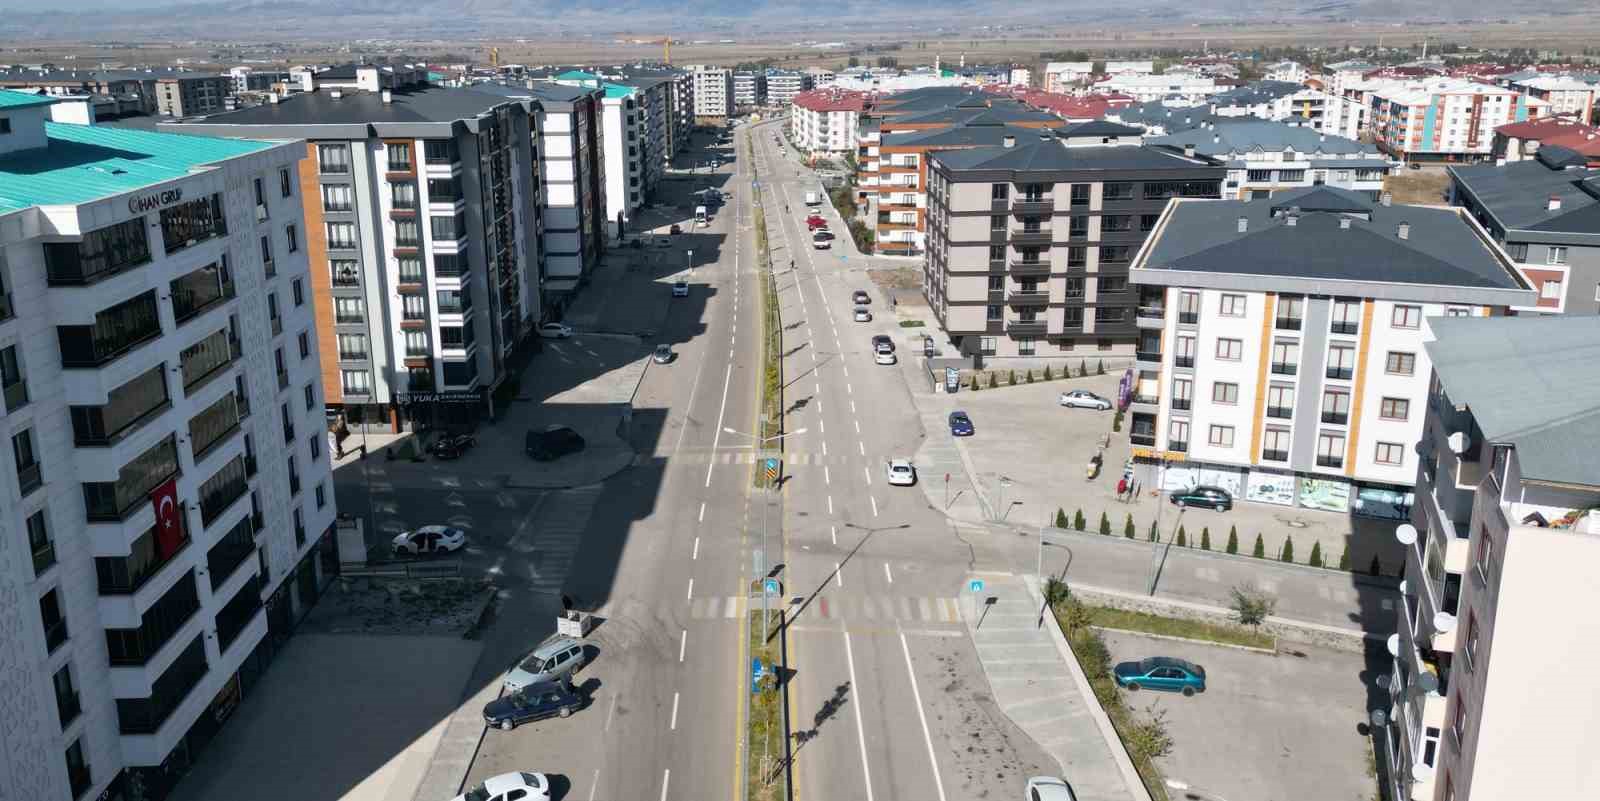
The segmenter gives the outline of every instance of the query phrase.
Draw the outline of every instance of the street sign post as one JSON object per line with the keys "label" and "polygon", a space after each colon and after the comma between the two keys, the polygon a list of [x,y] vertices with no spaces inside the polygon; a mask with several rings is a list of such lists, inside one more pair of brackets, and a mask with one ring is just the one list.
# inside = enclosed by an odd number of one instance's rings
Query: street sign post
{"label": "street sign post", "polygon": [[770,596],[781,594],[781,590],[779,580],[775,578],[766,578],[763,583],[763,593]]}
{"label": "street sign post", "polygon": [[767,458],[764,462],[764,470],[765,478],[769,486],[776,482],[781,468],[781,463],[779,459],[775,458]]}
{"label": "street sign post", "polygon": [[759,657],[752,657],[751,664],[751,694],[758,694],[760,691],[760,682],[765,672],[765,668]]}
{"label": "street sign post", "polygon": [[976,624],[978,617],[978,610],[977,605],[979,597],[984,590],[985,584],[984,580],[980,578],[971,578],[968,583],[968,589],[972,599],[971,603],[972,609],[972,618]]}

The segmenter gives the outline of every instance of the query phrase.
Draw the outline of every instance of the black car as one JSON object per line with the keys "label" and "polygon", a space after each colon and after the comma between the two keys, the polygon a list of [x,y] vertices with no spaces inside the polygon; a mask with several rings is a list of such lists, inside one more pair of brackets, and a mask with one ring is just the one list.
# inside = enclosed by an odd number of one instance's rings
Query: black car
{"label": "black car", "polygon": [[458,458],[475,445],[475,438],[472,434],[464,433],[463,434],[442,436],[430,448],[430,452],[437,458],[443,460],[450,460]]}
{"label": "black car", "polygon": [[1181,507],[1193,506],[1213,508],[1217,511],[1228,511],[1233,506],[1233,500],[1231,494],[1223,488],[1212,486],[1200,485],[1185,490],[1173,491],[1170,497],[1171,503]]}
{"label": "black car", "polygon": [[555,716],[568,717],[584,705],[584,700],[566,680],[535,683],[490,702],[484,707],[483,714],[486,725],[504,730],[510,730],[523,723]]}
{"label": "black car", "polygon": [[537,432],[529,430],[525,437],[525,452],[536,461],[552,461],[566,455],[583,451],[586,444],[584,438],[571,427],[556,425]]}

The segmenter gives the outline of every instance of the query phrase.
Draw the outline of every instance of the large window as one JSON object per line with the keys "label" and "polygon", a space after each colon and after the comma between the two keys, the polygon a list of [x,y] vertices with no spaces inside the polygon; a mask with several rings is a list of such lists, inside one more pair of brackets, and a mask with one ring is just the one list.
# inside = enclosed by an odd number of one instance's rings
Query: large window
{"label": "large window", "polygon": [[130,555],[123,557],[95,557],[99,593],[103,595],[131,594],[139,589],[190,542],[186,525],[179,525],[180,538],[175,542],[162,542],[157,535],[157,528],[153,526],[147,530],[131,544]]}
{"label": "large window", "polygon": [[260,595],[260,576],[251,576],[228,602],[216,614],[216,629],[219,648],[223,651],[227,650],[243,630],[258,614],[262,606]]}
{"label": "large window", "polygon": [[1316,462],[1319,467],[1340,468],[1343,464],[1346,438],[1343,434],[1331,432],[1323,432],[1318,436],[1317,457]]}
{"label": "large window", "polygon": [[390,184],[391,192],[391,207],[397,209],[416,209],[418,204],[417,195],[417,184],[410,182],[395,182]]}
{"label": "large window", "polygon": [[1102,199],[1108,201],[1131,200],[1134,196],[1134,184],[1127,182],[1108,182],[1103,185],[1102,194]]}
{"label": "large window", "polygon": [[214,304],[235,297],[234,284],[225,254],[222,259],[171,281],[169,285],[175,322],[181,324],[211,308]]}
{"label": "large window", "polygon": [[1387,420],[1404,421],[1408,419],[1409,413],[1409,399],[1385,397],[1380,401],[1380,418]]}
{"label": "large window", "polygon": [[1299,344],[1293,341],[1280,340],[1274,342],[1272,351],[1271,372],[1278,375],[1295,375],[1297,371]]}
{"label": "large window", "polygon": [[228,365],[233,360],[233,349],[227,331],[219,330],[180,351],[180,370],[185,394],[189,395],[198,387]]}
{"label": "large window", "polygon": [[1263,441],[1261,459],[1264,461],[1287,462],[1290,444],[1290,431],[1284,428],[1268,427],[1263,430]]}
{"label": "large window", "polygon": [[440,139],[436,140],[425,140],[424,145],[426,163],[450,163],[457,160],[457,150],[455,141],[451,139]]}
{"label": "large window", "polygon": [[1325,376],[1330,379],[1349,380],[1353,377],[1356,354],[1355,348],[1349,346],[1338,345],[1328,347],[1328,361],[1325,371]]}
{"label": "large window", "polygon": [[1186,411],[1192,408],[1192,380],[1185,378],[1174,378],[1171,407],[1179,411]]}
{"label": "large window", "polygon": [[118,480],[111,482],[83,482],[82,487],[87,517],[90,522],[119,521],[139,505],[149,501],[148,495],[153,489],[178,473],[179,465],[175,435],[169,435],[119,469]]}
{"label": "large window", "polygon": [[1275,322],[1275,328],[1282,330],[1300,330],[1302,323],[1304,304],[1304,298],[1299,296],[1281,296],[1277,302],[1277,310]]}
{"label": "large window", "polygon": [[1390,374],[1407,376],[1415,374],[1415,353],[1389,351],[1386,357],[1386,372]]}
{"label": "large window", "polygon": [[1272,418],[1287,419],[1292,417],[1295,394],[1294,386],[1274,384],[1269,386],[1266,410],[1266,415]]}
{"label": "large window", "polygon": [[1420,306],[1410,305],[1396,305],[1392,312],[1391,323],[1393,327],[1405,329],[1416,329],[1420,327],[1422,314]]}
{"label": "large window", "polygon": [[1103,234],[1109,232],[1113,233],[1128,232],[1132,230],[1133,224],[1133,218],[1129,215],[1107,215],[1102,217],[1101,222],[1101,230]]}
{"label": "large window", "polygon": [[343,394],[348,395],[369,395],[371,391],[370,373],[365,370],[342,370],[341,375],[341,382]]}
{"label": "large window", "polygon": [[358,297],[335,297],[334,301],[335,305],[335,322],[343,324],[358,324],[364,322],[364,300]]}
{"label": "large window", "polygon": [[207,553],[207,569],[210,583],[213,588],[220,587],[255,550],[254,536],[254,527],[250,516],[241,518]]}
{"label": "large window", "polygon": [[162,210],[159,215],[165,250],[169,254],[188,246],[215,236],[225,235],[227,230],[222,201],[222,194],[218,193]]}
{"label": "large window", "polygon": [[207,673],[209,669],[203,637],[197,635],[177,659],[153,682],[151,696],[141,699],[116,699],[120,733],[130,735],[155,733]]}
{"label": "large window", "polygon": [[120,439],[124,433],[169,405],[170,399],[165,379],[167,365],[163,363],[111,390],[106,404],[99,406],[71,406],[70,411],[74,432],[74,443],[79,446],[98,446],[109,445]]}
{"label": "large window", "polygon": [[1227,448],[1233,447],[1235,430],[1233,426],[1211,425],[1209,428],[1208,443],[1213,446]]}
{"label": "large window", "polygon": [[1175,197],[1192,198],[1220,198],[1220,181],[1177,181],[1161,182],[1157,181],[1144,183],[1143,197],[1147,200],[1157,200]]}
{"label": "large window", "polygon": [[194,573],[190,571],[143,613],[138,628],[124,629],[109,628],[105,630],[109,661],[112,666],[131,666],[145,664],[191,617],[200,607]]}
{"label": "large window", "polygon": [[435,274],[442,277],[459,277],[467,274],[469,270],[469,265],[463,253],[435,253],[431,255]]}
{"label": "large window", "polygon": [[1216,357],[1221,360],[1234,361],[1239,361],[1242,357],[1242,340],[1238,339],[1224,338],[1218,338],[1216,345]]}
{"label": "large window", "polygon": [[1168,446],[1169,450],[1181,452],[1187,451],[1189,436],[1189,423],[1185,420],[1170,420],[1169,427]]}
{"label": "large window", "polygon": [[1375,452],[1375,461],[1379,464],[1391,466],[1402,466],[1404,457],[1404,446],[1398,443],[1377,442]]}
{"label": "large window", "polygon": [[440,326],[441,347],[449,349],[463,349],[473,344],[474,340],[473,330],[471,326]]}
{"label": "large window", "polygon": [[1362,305],[1360,300],[1336,300],[1332,303],[1331,322],[1331,333],[1349,335],[1353,335],[1358,332]]}
{"label": "large window", "polygon": [[365,360],[369,354],[368,349],[367,336],[363,334],[350,334],[340,333],[336,337],[339,358],[343,360]]}
{"label": "large window", "polygon": [[1246,305],[1246,299],[1244,295],[1232,294],[1222,294],[1219,301],[1219,315],[1226,317],[1245,317]]}
{"label": "large window", "polygon": [[354,223],[348,222],[326,222],[327,247],[331,249],[355,249],[357,240],[356,227]]}
{"label": "large window", "polygon": [[410,357],[425,357],[431,355],[431,351],[428,333],[424,331],[404,331],[406,355]]}
{"label": "large window", "polygon": [[350,170],[350,151],[348,145],[338,144],[317,145],[319,172],[325,174],[347,174]]}
{"label": "large window", "polygon": [[48,243],[44,245],[47,279],[51,285],[89,283],[148,262],[151,258],[145,224],[143,216],[86,233],[78,243]]}
{"label": "large window", "polygon": [[395,224],[395,246],[400,247],[417,247],[420,243],[420,227],[416,220],[396,220]]}
{"label": "large window", "polygon": [[443,383],[448,386],[463,386],[470,385],[477,377],[475,359],[462,362],[445,362],[443,366]]}
{"label": "large window", "polygon": [[323,202],[323,208],[325,212],[347,212],[353,210],[353,188],[347,184],[325,184],[321,187]]}
{"label": "large window", "polygon": [[1223,382],[1215,382],[1213,385],[1213,402],[1221,404],[1233,405],[1238,403],[1238,399],[1239,387],[1237,383]]}
{"label": "large window", "polygon": [[217,402],[189,420],[189,435],[194,461],[199,462],[209,450],[239,429],[239,418],[236,401],[232,393],[224,393]]}
{"label": "large window", "polygon": [[1350,392],[1340,389],[1330,389],[1324,391],[1321,405],[1321,421],[1325,423],[1338,424],[1342,425],[1347,423],[1350,404]]}
{"label": "large window", "polygon": [[437,308],[441,313],[452,314],[464,313],[471,309],[471,294],[464,288],[460,290],[438,290],[436,294],[437,298]]}
{"label": "large window", "polygon": [[449,242],[464,238],[466,234],[466,224],[464,214],[454,216],[434,216],[430,218],[432,238],[437,242]]}
{"label": "large window", "polygon": [[1070,204],[1075,207],[1082,206],[1086,206],[1090,203],[1091,195],[1091,185],[1087,184],[1073,184],[1070,190]]}
{"label": "large window", "polygon": [[410,143],[386,143],[387,157],[387,170],[393,172],[407,172],[412,169],[411,148]]}
{"label": "large window", "polygon": [[61,326],[57,328],[63,367],[96,367],[111,361],[137,346],[160,335],[161,331],[156,290],[152,290],[97,313],[93,325]]}
{"label": "large window", "polygon": [[1127,263],[1132,257],[1132,247],[1124,245],[1104,245],[1099,248],[1100,264],[1120,264]]}

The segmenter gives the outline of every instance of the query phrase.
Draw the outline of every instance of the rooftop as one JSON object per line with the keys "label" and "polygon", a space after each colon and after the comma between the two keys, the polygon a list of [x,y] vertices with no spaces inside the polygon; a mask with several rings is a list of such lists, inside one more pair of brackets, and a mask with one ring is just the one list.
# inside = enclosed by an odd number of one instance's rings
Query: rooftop
{"label": "rooftop", "polygon": [[57,102],[61,98],[33,93],[8,90],[0,90],[0,109],[14,109],[39,106],[46,106]]}
{"label": "rooftop", "polygon": [[48,146],[0,156],[0,214],[33,206],[72,205],[85,203],[189,175],[194,168],[275,146],[269,142],[184,135],[120,128],[44,122]]}
{"label": "rooftop", "polygon": [[[1573,233],[1600,235],[1600,169],[1554,169],[1551,164],[1559,159],[1564,148],[1547,145],[1541,148],[1537,158],[1500,165],[1455,166],[1448,168],[1451,175],[1504,229],[1550,233]],[[1560,200],[1559,209],[1549,209],[1551,198]]]}
{"label": "rooftop", "polygon": [[1019,142],[1037,139],[1042,135],[1049,135],[1052,129],[1027,128],[1009,125],[960,125],[954,127],[893,133],[882,136],[881,147],[918,147],[931,149],[955,147],[1001,146],[1005,137],[1010,136]]}
{"label": "rooftop", "polygon": [[816,112],[850,111],[861,112],[865,106],[866,96],[859,92],[820,89],[804,91],[796,94],[792,101],[794,105]]}
{"label": "rooftop", "polygon": [[1534,480],[1600,487],[1600,397],[1600,372],[1589,368],[1600,361],[1600,317],[1556,315],[1478,318],[1437,318],[1427,321],[1435,339],[1425,346],[1450,400],[1468,408],[1488,441],[1515,445],[1523,477]]}
{"label": "rooftop", "polygon": [[473,118],[498,105],[509,102],[506,96],[469,88],[452,88],[425,86],[392,92],[392,102],[384,103],[380,93],[344,91],[338,98],[329,90],[292,94],[281,101],[209,116],[202,122],[207,125],[272,126],[348,125],[382,123],[416,123],[447,122]]}
{"label": "rooftop", "polygon": [[1376,146],[1334,135],[1326,135],[1314,129],[1251,117],[1205,117],[1206,127],[1192,127],[1149,139],[1148,143],[1181,149],[1192,144],[1198,153],[1214,156],[1240,155],[1244,153],[1292,150],[1297,153],[1345,156],[1380,153]]}
{"label": "rooftop", "polygon": [[1306,88],[1301,84],[1291,82],[1263,80],[1245,85],[1214,95],[1211,101],[1218,107],[1237,106],[1245,106],[1269,102],[1292,95]]}
{"label": "rooftop", "polygon": [[896,116],[884,124],[888,127],[911,125],[983,125],[1032,123],[1049,124],[1059,122],[1059,118],[1046,112],[1034,110],[1019,102],[1003,97],[988,99],[986,104],[951,106],[921,113]]}
{"label": "rooftop", "polygon": [[1028,141],[1020,140],[1011,148],[991,147],[935,153],[932,158],[950,171],[1013,171],[1158,170],[1206,167],[1205,163],[1163,150],[1140,146],[1101,146],[1067,147],[1058,141],[1044,141],[1036,138]]}

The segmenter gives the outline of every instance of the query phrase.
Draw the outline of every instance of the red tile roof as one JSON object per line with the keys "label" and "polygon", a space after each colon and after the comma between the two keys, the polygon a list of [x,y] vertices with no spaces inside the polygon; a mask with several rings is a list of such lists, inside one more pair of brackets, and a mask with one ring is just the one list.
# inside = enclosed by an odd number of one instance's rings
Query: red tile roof
{"label": "red tile roof", "polygon": [[1117,93],[1103,93],[1078,96],[1027,89],[1014,89],[1008,93],[1012,97],[1034,108],[1071,120],[1090,120],[1103,118],[1109,110],[1131,106],[1136,100],[1130,96]]}
{"label": "red tile roof", "polygon": [[861,113],[866,103],[866,94],[861,92],[828,89],[807,90],[795,95],[792,100],[793,104],[814,112],[852,111]]}
{"label": "red tile roof", "polygon": [[1497,127],[1494,132],[1499,135],[1538,142],[1542,145],[1556,145],[1568,148],[1586,156],[1600,157],[1600,127],[1583,124],[1571,119],[1557,117],[1513,123]]}

